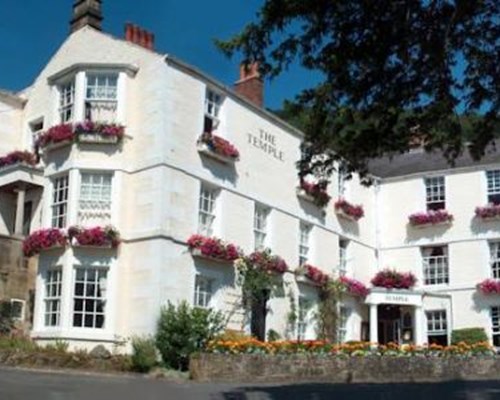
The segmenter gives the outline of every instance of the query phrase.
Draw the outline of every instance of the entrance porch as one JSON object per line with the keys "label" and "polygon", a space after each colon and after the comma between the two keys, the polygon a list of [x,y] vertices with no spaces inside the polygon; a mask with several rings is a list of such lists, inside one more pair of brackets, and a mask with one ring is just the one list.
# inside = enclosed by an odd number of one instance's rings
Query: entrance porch
{"label": "entrance porch", "polygon": [[386,344],[390,342],[401,344],[411,344],[422,345],[426,342],[425,337],[425,319],[422,298],[424,293],[407,290],[388,289],[380,288],[374,288],[367,297],[365,303],[370,307],[369,330],[371,343],[375,343]]}

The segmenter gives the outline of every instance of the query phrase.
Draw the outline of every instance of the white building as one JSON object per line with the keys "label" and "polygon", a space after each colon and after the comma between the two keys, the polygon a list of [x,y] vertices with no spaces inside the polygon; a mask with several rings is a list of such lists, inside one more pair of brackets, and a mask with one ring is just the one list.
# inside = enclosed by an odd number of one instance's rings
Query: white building
{"label": "white building", "polygon": [[[125,40],[100,32],[100,0],[77,0],[71,34],[29,88],[16,95],[0,92],[0,156],[17,149],[32,149],[37,134],[57,125],[89,120],[122,124],[127,128],[122,143],[72,141],[43,146],[40,164],[36,168],[18,164],[0,169],[0,234],[22,234],[23,221],[30,221],[29,232],[52,227],[112,225],[120,231],[122,241],[118,249],[74,246],[44,250],[39,254],[32,336],[43,342],[62,338],[75,346],[113,345],[132,335],[153,333],[161,306],[185,300],[197,306],[209,306],[227,313],[230,328],[243,329],[247,327],[233,265],[191,255],[186,242],[193,233],[202,233],[235,243],[248,253],[263,245],[284,258],[292,270],[305,260],[333,277],[343,273],[368,285],[376,272],[387,267],[416,274],[419,283],[411,290],[402,291],[373,288],[367,298],[345,295],[342,302],[340,332],[343,340],[401,341],[428,342],[435,336],[445,341],[453,328],[484,327],[494,343],[499,332],[500,297],[480,295],[475,285],[488,277],[500,278],[499,222],[474,219],[474,207],[484,205],[500,192],[500,157],[491,154],[478,164],[464,158],[451,170],[439,156],[414,152],[373,164],[374,185],[366,189],[355,177],[348,181],[335,175],[328,190],[334,201],[341,197],[363,206],[365,216],[357,222],[336,214],[332,202],[323,209],[297,195],[298,180],[295,163],[300,157],[301,133],[265,110],[259,103],[262,85],[254,70],[242,71],[242,78],[234,90],[168,55],[154,51],[150,33],[128,25]],[[266,324],[284,336],[314,338],[317,287],[286,272],[283,294],[272,298]],[[210,128],[237,147],[240,160],[224,163],[197,147],[197,139]],[[455,217],[453,223],[418,229],[407,224],[410,213],[443,206]],[[298,307],[299,324],[289,327],[290,296]]]}

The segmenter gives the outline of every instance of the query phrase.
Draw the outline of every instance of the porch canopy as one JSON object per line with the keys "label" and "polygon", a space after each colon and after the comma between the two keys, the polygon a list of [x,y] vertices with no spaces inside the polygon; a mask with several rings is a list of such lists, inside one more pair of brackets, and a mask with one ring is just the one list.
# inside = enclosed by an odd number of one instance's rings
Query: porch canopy
{"label": "porch canopy", "polygon": [[376,287],[371,289],[369,294],[364,301],[370,308],[370,317],[369,321],[370,327],[370,343],[379,343],[379,305],[398,306],[402,306],[413,309],[412,322],[412,341],[418,345],[423,345],[425,341],[424,333],[425,321],[423,309],[423,292],[404,289],[389,289]]}

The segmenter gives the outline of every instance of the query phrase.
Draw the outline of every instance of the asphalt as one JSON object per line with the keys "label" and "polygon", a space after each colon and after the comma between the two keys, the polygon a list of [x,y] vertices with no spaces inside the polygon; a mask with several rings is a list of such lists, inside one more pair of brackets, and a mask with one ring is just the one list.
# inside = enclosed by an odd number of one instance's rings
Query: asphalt
{"label": "asphalt", "polygon": [[163,399],[182,400],[186,399],[235,400],[285,399],[316,400],[330,399],[339,400],[445,400],[500,400],[500,381],[427,383],[391,384],[322,384],[318,383],[274,385],[241,385],[236,383],[218,384],[205,384],[190,382],[171,382],[138,376],[100,375],[73,373],[45,372],[30,370],[23,370],[0,368],[0,400],[26,400],[30,399],[41,400],[111,400],[115,399],[126,400],[150,400]]}

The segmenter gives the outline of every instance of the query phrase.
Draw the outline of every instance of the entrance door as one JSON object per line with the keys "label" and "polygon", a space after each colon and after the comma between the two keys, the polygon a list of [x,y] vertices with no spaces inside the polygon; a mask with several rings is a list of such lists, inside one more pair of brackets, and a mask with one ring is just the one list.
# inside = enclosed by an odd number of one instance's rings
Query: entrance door
{"label": "entrance door", "polygon": [[401,342],[401,312],[399,306],[391,305],[380,305],[378,311],[379,318],[378,325],[378,342],[382,344],[386,344],[390,342],[399,343]]}

